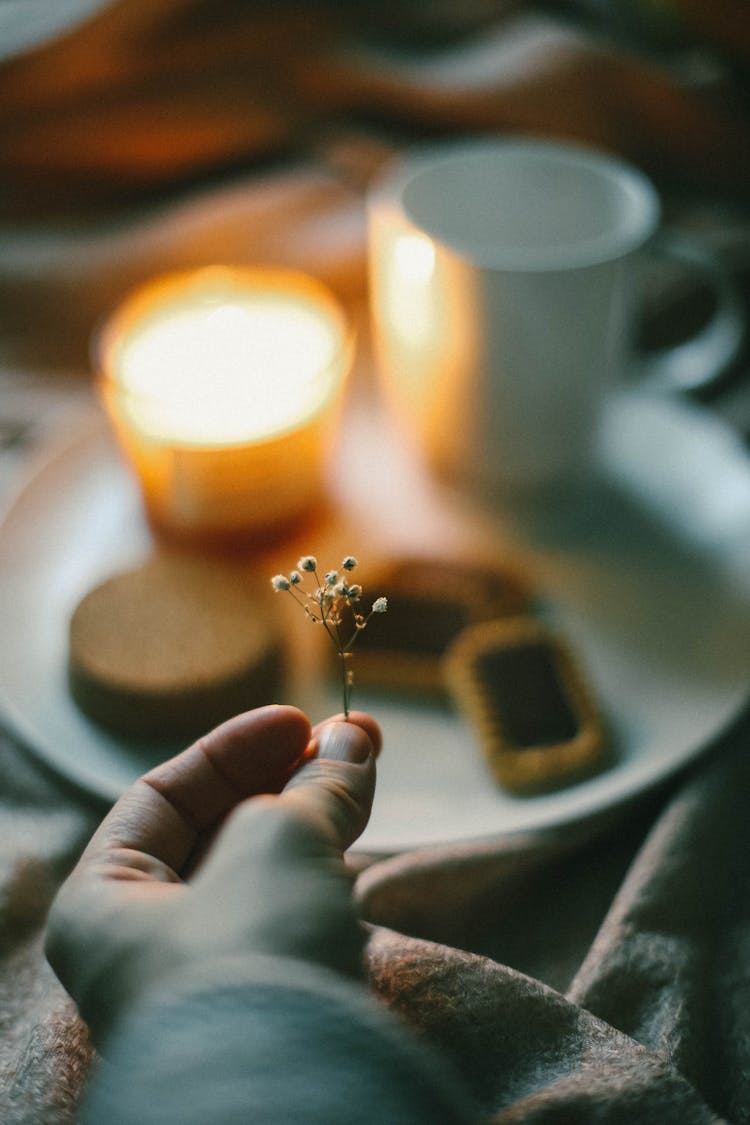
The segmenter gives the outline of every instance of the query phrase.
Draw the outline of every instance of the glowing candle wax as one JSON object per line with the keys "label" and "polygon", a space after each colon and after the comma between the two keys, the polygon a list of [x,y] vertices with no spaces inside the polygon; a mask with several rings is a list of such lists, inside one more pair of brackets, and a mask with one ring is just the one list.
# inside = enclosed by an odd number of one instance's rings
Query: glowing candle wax
{"label": "glowing candle wax", "polygon": [[251,535],[271,531],[294,520],[319,498],[326,453],[352,351],[351,331],[339,305],[323,285],[291,270],[210,268],[155,280],[132,294],[110,318],[96,342],[101,392],[120,443],[139,476],[150,521],[163,530],[187,537]]}

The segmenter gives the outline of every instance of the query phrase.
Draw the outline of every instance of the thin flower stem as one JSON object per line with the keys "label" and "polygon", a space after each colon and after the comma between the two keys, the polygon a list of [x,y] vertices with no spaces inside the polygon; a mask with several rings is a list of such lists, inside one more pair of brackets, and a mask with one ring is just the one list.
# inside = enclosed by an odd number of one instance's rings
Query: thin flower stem
{"label": "thin flower stem", "polygon": [[351,682],[349,672],[348,662],[351,654],[346,651],[340,651],[340,658],[342,677],[343,701],[343,706],[344,720],[348,722],[350,711],[349,706],[351,694]]}
{"label": "thin flower stem", "polygon": [[[344,647],[341,640],[341,636],[338,627],[338,622],[335,615],[332,622],[330,622],[330,616],[325,607],[325,599],[321,595],[320,606],[322,619],[327,631],[338,651],[342,656]],[[319,590],[325,589],[329,583],[322,583],[316,568],[313,574]],[[333,628],[329,627],[331,623]]]}
{"label": "thin flower stem", "polygon": [[[326,632],[331,639],[338,652],[341,653],[342,647],[337,630],[332,629],[330,619],[326,609],[324,600],[323,598],[317,599],[312,595],[307,596],[319,607],[320,613],[320,620],[323,625]],[[317,581],[317,574],[315,576]]]}
{"label": "thin flower stem", "polygon": [[351,649],[355,643],[359,635],[367,625],[373,615],[372,609],[363,620],[361,624],[356,628],[351,636],[343,647],[347,650]]}
{"label": "thin flower stem", "polygon": [[297,595],[296,590],[294,586],[290,586],[288,592],[297,603],[305,609],[306,609],[306,600],[302,598]]}
{"label": "thin flower stem", "polygon": [[331,639],[337,651],[341,654],[342,650],[342,647],[336,634],[331,629],[327,621],[323,617],[322,622],[327,633]]}
{"label": "thin flower stem", "polygon": [[[301,556],[297,568],[288,575],[277,574],[270,580],[275,591],[288,591],[312,621],[322,625],[334,645],[340,660],[344,719],[349,720],[353,678],[350,666],[351,650],[360,632],[365,628],[373,614],[385,612],[387,605],[386,598],[381,596],[373,602],[373,607],[366,616],[356,611],[363,589],[358,583],[350,585],[345,577],[339,577],[339,572],[334,570],[326,571],[322,582],[319,574],[315,556]],[[343,630],[348,608],[354,615],[355,628],[348,640],[344,640]],[[346,556],[341,565],[347,576],[357,565],[357,560],[352,556]],[[315,591],[311,593],[300,586],[307,574],[317,583]]]}

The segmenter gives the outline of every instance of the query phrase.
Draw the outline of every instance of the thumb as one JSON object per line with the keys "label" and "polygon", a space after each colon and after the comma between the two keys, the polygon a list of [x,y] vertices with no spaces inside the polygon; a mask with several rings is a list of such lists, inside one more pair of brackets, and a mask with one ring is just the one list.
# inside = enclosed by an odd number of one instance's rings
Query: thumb
{"label": "thumb", "polygon": [[335,721],[320,727],[313,741],[313,756],[292,778],[278,799],[287,808],[312,821],[337,850],[344,851],[360,836],[369,820],[375,789],[375,761],[372,742],[362,727],[353,722]]}

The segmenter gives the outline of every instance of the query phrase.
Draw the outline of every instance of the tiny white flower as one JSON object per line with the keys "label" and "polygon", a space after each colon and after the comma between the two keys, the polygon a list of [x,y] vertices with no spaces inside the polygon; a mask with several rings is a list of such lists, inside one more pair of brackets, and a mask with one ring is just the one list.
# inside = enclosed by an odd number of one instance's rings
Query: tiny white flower
{"label": "tiny white flower", "polygon": [[[339,655],[342,678],[344,714],[348,719],[353,676],[348,662],[351,656],[350,649],[360,631],[366,627],[373,613],[384,613],[387,608],[387,599],[381,596],[375,600],[369,612],[355,612],[363,592],[360,584],[349,585],[346,579],[358,563],[356,558],[350,555],[343,557],[340,570],[325,571],[322,585],[318,576],[318,562],[314,555],[306,555],[299,558],[296,568],[287,575],[277,574],[270,579],[274,591],[291,591],[295,600],[299,602],[309,620],[323,628],[333,642]],[[306,575],[312,575],[313,590],[306,589]]]}

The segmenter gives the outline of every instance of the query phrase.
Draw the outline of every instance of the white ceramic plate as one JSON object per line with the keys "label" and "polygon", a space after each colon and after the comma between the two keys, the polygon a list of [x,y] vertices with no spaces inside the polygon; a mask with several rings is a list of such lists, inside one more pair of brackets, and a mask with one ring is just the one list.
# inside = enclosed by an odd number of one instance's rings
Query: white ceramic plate
{"label": "white ceramic plate", "polygon": [[[355,706],[371,708],[384,728],[386,748],[381,759],[375,811],[359,848],[379,853],[569,825],[613,809],[690,761],[732,720],[746,699],[750,666],[750,462],[730,433],[700,412],[672,402],[630,395],[613,401],[604,429],[605,478],[573,509],[491,524],[491,532],[528,552],[542,593],[543,611],[557,621],[579,654],[615,736],[616,764],[598,776],[547,796],[519,799],[499,791],[489,779],[471,729],[449,709],[356,695]],[[67,625],[76,602],[95,582],[140,560],[151,547],[134,486],[117,458],[105,428],[88,422],[35,470],[6,515],[0,533],[0,705],[29,748],[60,773],[108,801],[162,753],[104,733],[77,710],[66,689]],[[350,424],[348,470],[340,498],[342,522],[357,539],[344,547],[359,552],[355,513],[367,512],[367,531],[399,547],[425,549],[441,527],[451,542],[469,542],[478,522],[461,500],[441,497],[410,474],[410,466],[374,429],[367,433]],[[314,719],[339,708],[336,700],[318,697]]]}

